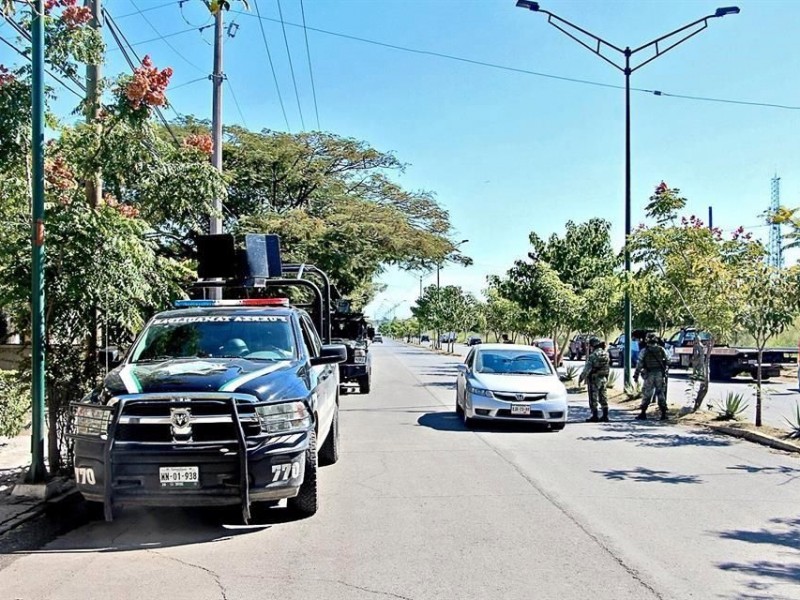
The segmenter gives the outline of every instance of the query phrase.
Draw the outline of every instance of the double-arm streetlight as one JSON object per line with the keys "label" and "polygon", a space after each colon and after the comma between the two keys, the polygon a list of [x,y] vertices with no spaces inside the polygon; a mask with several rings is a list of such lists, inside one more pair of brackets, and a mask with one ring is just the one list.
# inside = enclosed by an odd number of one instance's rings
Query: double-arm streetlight
{"label": "double-arm streetlight", "polygon": [[[719,8],[712,14],[705,16],[660,37],[633,49],[629,47],[621,48],[558,16],[549,11],[541,9],[539,3],[529,0],[517,0],[516,6],[547,15],[548,23],[610,64],[625,75],[625,235],[624,258],[626,275],[630,278],[631,266],[628,239],[631,233],[631,196],[630,107],[630,78],[631,74],[673,48],[708,28],[708,20],[741,12],[736,6]],[[629,292],[626,286],[624,297],[624,378],[626,385],[630,385],[631,332],[632,310]],[[652,48],[655,52],[634,66],[631,66],[631,58],[638,53]],[[604,50],[616,52],[624,57],[624,67],[603,54]],[[594,43],[589,43],[577,36],[578,32],[591,39]]]}

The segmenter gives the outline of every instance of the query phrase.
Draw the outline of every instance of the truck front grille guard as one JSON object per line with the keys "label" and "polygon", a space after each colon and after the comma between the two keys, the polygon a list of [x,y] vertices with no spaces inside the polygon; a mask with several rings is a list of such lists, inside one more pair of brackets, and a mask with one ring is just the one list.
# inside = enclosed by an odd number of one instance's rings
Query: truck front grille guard
{"label": "truck front grille guard", "polygon": [[[134,394],[115,397],[109,405],[93,405],[82,403],[71,403],[73,411],[81,407],[90,407],[96,410],[102,410],[112,412],[104,445],[104,480],[103,485],[104,519],[110,523],[113,519],[113,464],[117,427],[127,405],[157,405],[161,407],[185,407],[187,403],[186,398],[201,401],[206,404],[218,404],[222,408],[226,407],[234,426],[238,448],[239,464],[239,483],[241,512],[244,523],[248,524],[251,517],[250,508],[248,449],[247,441],[239,412],[239,402],[254,407],[272,404],[275,402],[257,402],[253,396],[242,394],[221,395],[210,393],[176,393],[172,394]],[[90,436],[71,432],[70,437],[97,440],[97,436]]]}

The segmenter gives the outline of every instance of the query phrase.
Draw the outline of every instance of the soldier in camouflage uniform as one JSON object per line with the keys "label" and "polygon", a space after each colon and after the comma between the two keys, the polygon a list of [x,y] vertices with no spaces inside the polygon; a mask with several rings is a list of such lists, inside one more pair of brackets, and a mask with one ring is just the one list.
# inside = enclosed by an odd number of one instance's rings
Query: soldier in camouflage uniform
{"label": "soldier in camouflage uniform", "polygon": [[[590,418],[586,419],[587,422],[608,422],[607,385],[610,361],[604,343],[596,337],[592,337],[589,342],[592,351],[587,360],[579,379],[579,384],[586,380],[589,386],[589,403],[592,414]],[[598,417],[598,402],[602,409],[602,417]]]}
{"label": "soldier in camouflage uniform", "polygon": [[646,410],[654,395],[656,397],[661,414],[661,420],[667,420],[666,381],[669,358],[665,349],[658,345],[657,336],[653,333],[648,333],[646,340],[646,347],[639,354],[637,367],[634,374],[634,381],[638,382],[639,374],[644,372],[644,383],[642,393],[641,413],[635,418],[639,420],[646,420]]}

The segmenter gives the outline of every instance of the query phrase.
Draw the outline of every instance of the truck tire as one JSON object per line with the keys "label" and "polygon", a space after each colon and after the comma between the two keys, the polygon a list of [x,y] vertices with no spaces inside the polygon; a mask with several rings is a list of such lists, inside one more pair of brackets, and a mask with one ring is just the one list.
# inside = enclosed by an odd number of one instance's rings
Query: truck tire
{"label": "truck tire", "polygon": [[359,381],[359,389],[360,393],[365,394],[370,393],[371,387],[371,377],[369,375],[362,377]]}
{"label": "truck tire", "polygon": [[714,360],[712,354],[712,358],[709,369],[709,376],[710,380],[719,381],[732,379],[735,376],[730,361]]}
{"label": "truck tire", "polygon": [[337,405],[334,413],[328,435],[319,452],[319,463],[322,467],[334,464],[339,460],[339,449],[340,445],[339,436],[339,410]]}
{"label": "truck tire", "polygon": [[297,496],[287,499],[287,508],[292,515],[298,518],[306,518],[312,516],[317,512],[319,503],[318,498],[318,461],[315,432],[311,431],[309,434],[309,445],[305,455],[305,470],[304,479],[301,485]]}

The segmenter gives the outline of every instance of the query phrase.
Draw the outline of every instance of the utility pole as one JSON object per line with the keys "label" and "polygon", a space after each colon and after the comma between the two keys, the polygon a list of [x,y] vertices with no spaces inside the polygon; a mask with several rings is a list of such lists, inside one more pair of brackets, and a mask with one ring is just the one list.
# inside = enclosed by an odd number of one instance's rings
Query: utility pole
{"label": "utility pole", "polygon": [[[86,106],[85,115],[88,123],[95,121],[98,117],[100,108],[99,85],[101,77],[101,64],[86,64]],[[86,193],[89,206],[98,207],[102,200],[102,184],[101,175],[98,169],[86,182]],[[90,8],[92,12],[91,27],[98,32],[102,26],[102,0],[85,0],[84,5]],[[99,124],[97,128],[99,132]]]}
{"label": "utility pole", "polygon": [[[221,7],[215,14],[214,41],[214,61],[212,79],[213,94],[212,99],[212,137],[213,143],[212,164],[220,173],[223,167],[222,160],[222,87],[224,78],[223,71],[223,41],[224,37],[223,18],[223,11]],[[210,219],[210,234],[221,234],[223,229],[222,224],[222,203],[221,198],[215,198],[213,206],[214,212]],[[220,299],[223,291],[218,287],[213,287],[210,294],[212,299]]]}
{"label": "utility pole", "polygon": [[44,447],[45,363],[45,310],[44,263],[45,254],[44,239],[45,208],[44,203],[44,119],[45,115],[44,58],[44,0],[35,0],[32,4],[31,38],[32,50],[32,90],[31,94],[32,122],[32,267],[31,293],[32,315],[32,424],[31,443],[32,463],[26,477],[26,483],[39,484],[45,482]]}

